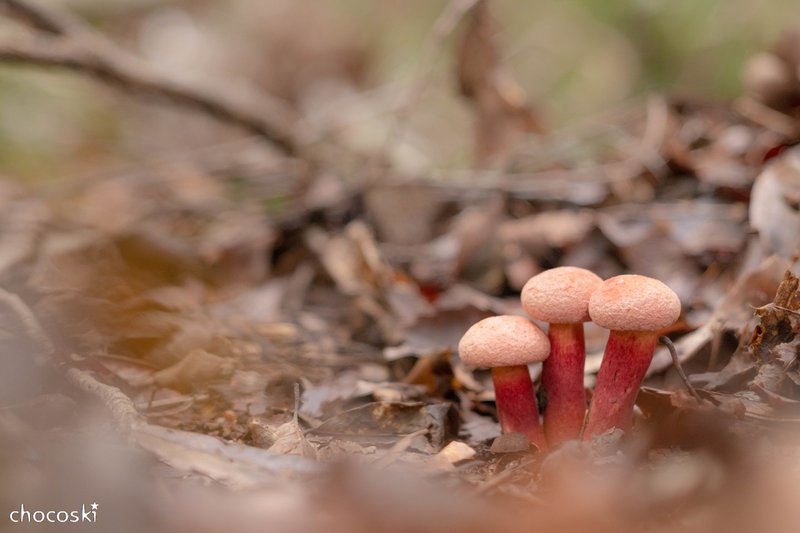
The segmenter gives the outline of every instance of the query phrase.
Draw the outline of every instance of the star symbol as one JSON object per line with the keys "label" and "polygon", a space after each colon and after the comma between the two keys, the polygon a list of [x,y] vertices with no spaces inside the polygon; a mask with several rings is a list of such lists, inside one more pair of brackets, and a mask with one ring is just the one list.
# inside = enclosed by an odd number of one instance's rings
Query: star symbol
{"label": "star symbol", "polygon": [[93,511],[98,509],[99,505],[95,502],[94,501],[91,505],[91,507]]}

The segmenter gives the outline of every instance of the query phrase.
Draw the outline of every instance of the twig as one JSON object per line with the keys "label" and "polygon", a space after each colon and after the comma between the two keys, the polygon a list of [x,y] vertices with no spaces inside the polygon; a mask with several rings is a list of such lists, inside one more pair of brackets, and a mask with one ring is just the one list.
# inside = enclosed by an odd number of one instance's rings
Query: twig
{"label": "twig", "polygon": [[244,95],[242,89],[202,87],[184,82],[160,72],[70,16],[28,0],[0,0],[0,6],[21,17],[33,27],[52,36],[7,36],[0,40],[0,61],[12,62],[61,68],[85,74],[109,84],[142,95],[163,97],[188,108],[203,112],[220,120],[238,125],[266,139],[288,155],[298,155],[299,149],[289,125],[291,114],[281,103],[250,90]]}
{"label": "twig", "polygon": [[158,365],[149,361],[137,358],[115,354],[103,353],[92,355],[96,358],[113,360],[147,368],[152,370],[156,370],[160,368]]}
{"label": "twig", "polygon": [[294,405],[293,422],[297,425],[299,422],[299,414],[301,407],[301,391],[300,382],[295,382],[293,386],[294,400]]}
{"label": "twig", "polygon": [[661,336],[659,339],[660,343],[666,346],[671,356],[673,364],[675,367],[680,377],[691,394],[695,399],[701,402],[702,398],[696,390],[691,384],[683,369],[681,364],[678,358],[676,350],[671,340],[665,336]]}
{"label": "twig", "polygon": [[53,343],[38,320],[33,312],[23,300],[17,295],[0,288],[0,301],[6,304],[16,315],[23,325],[26,333],[28,337],[40,345],[44,352],[45,358],[50,356],[55,350]]}
{"label": "twig", "polygon": [[124,434],[128,434],[136,428],[145,424],[141,416],[138,412],[132,400],[118,388],[101,383],[89,373],[72,367],[66,374],[67,380],[80,389],[99,398],[109,411],[117,428]]}
{"label": "twig", "polygon": [[0,5],[5,5],[7,10],[16,15],[24,21],[30,26],[44,32],[59,36],[65,36],[71,34],[83,33],[85,26],[77,19],[66,12],[62,12],[55,9],[51,6],[45,5],[34,4],[24,0],[1,0]]}
{"label": "twig", "polygon": [[[190,403],[207,400],[210,396],[206,393],[202,393],[191,396],[182,395],[178,397],[163,398],[159,400],[154,400],[146,402],[140,402],[135,404],[137,410],[161,409],[185,403]],[[154,413],[161,417],[164,412]]]}
{"label": "twig", "polygon": [[769,107],[749,97],[742,97],[734,101],[733,106],[735,111],[745,118],[772,131],[789,138],[793,138],[800,135],[800,128],[794,119],[790,116]]}
{"label": "twig", "polygon": [[550,199],[554,197],[561,199],[576,195],[576,189],[589,190],[589,195],[593,195],[595,189],[604,189],[607,184],[629,181],[639,175],[643,169],[642,162],[632,159],[601,164],[594,164],[565,169],[561,168],[520,172],[505,172],[490,170],[472,170],[462,171],[446,169],[431,171],[428,177],[411,180],[383,180],[384,187],[416,185],[433,189],[445,196],[462,197],[466,194],[472,196],[483,196],[500,192],[515,198],[530,200]]}
{"label": "twig", "polygon": [[724,320],[719,320],[712,326],[713,336],[711,342],[710,354],[707,366],[707,371],[713,371],[716,367],[720,352],[724,333]]}

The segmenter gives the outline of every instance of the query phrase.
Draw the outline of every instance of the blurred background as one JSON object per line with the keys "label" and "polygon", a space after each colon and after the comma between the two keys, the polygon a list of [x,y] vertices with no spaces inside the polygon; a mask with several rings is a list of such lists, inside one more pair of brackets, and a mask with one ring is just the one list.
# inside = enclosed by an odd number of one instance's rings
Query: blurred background
{"label": "blurred background", "polygon": [[[247,80],[292,105],[317,135],[334,132],[352,146],[367,151],[381,150],[394,129],[395,110],[408,107],[391,154],[400,167],[419,173],[441,167],[458,168],[470,165],[470,109],[456,97],[455,50],[463,27],[442,36],[441,43],[431,48],[431,29],[447,3],[441,1],[335,0],[233,0],[224,2],[197,0],[167,2],[144,0],[54,0],[48,3],[73,9],[122,46],[172,75],[203,81]],[[786,24],[800,17],[800,5],[790,0],[755,2],[743,0],[641,0],[626,2],[591,0],[521,2],[498,0],[492,6],[504,61],[550,130],[599,114],[654,90],[724,99],[740,93],[742,65],[748,56],[773,44]],[[208,119],[132,98],[74,75],[3,66],[0,70],[0,169],[8,175],[31,181],[61,180],[122,164],[224,141],[238,135]],[[411,105],[406,105],[409,88],[423,72],[427,78]]]}
{"label": "blurred background", "polygon": [[[768,164],[768,156],[800,142],[800,32],[784,32],[800,21],[800,3],[789,0],[641,0],[637,1],[385,0],[0,0],[0,490],[0,512],[25,502],[42,509],[73,509],[101,497],[102,531],[263,531],[266,523],[281,531],[530,531],[531,522],[556,531],[639,531],[645,518],[653,531],[756,531],[796,525],[797,434],[800,370],[783,333],[799,331],[797,306],[766,327],[752,311],[769,304],[796,262],[800,245],[800,155],[796,149]],[[630,271],[660,279],[679,294],[684,312],[669,334],[704,403],[694,403],[665,348],[658,348],[640,403],[642,429],[620,454],[613,439],[584,454],[529,455],[525,446],[499,451],[490,447],[499,433],[490,376],[462,364],[454,350],[460,337],[475,321],[493,314],[521,314],[518,291],[533,274],[560,265],[583,266],[606,278]],[[591,389],[608,332],[588,324],[585,384]],[[756,326],[765,332],[761,362],[753,359],[748,342]],[[786,432],[769,442],[766,427]]]}

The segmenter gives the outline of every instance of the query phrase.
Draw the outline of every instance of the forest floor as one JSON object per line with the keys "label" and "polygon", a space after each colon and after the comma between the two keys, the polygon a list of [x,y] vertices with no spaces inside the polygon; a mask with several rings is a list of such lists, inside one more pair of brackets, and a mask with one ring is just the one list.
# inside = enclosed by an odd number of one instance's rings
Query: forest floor
{"label": "forest floor", "polygon": [[[154,97],[247,131],[248,136],[112,173],[52,185],[0,180],[0,499],[4,508],[70,509],[99,502],[97,527],[110,531],[533,531],[796,531],[800,400],[800,284],[794,274],[800,243],[800,109],[800,33],[790,33],[773,49],[748,62],[744,95],[726,102],[652,94],[569,129],[548,131],[501,62],[484,2],[453,2],[440,20],[441,38],[463,25],[455,61],[461,95],[474,114],[473,169],[420,174],[396,167],[391,156],[359,153],[331,133],[298,128],[291,110],[265,96],[186,82],[151,67],[72,16],[22,0],[1,2],[28,30],[0,40],[0,61],[76,71],[138,97]],[[658,348],[638,398],[634,430],[567,445],[545,454],[500,434],[489,373],[464,366],[454,351],[466,328],[488,315],[522,313],[518,293],[529,277],[560,264],[582,266],[605,278],[628,272],[655,277],[670,286],[682,300],[682,317],[669,331],[685,381],[665,346]],[[587,323],[586,393],[590,395],[608,332]],[[419,96],[413,92],[397,111],[396,136],[405,127],[403,113]]]}

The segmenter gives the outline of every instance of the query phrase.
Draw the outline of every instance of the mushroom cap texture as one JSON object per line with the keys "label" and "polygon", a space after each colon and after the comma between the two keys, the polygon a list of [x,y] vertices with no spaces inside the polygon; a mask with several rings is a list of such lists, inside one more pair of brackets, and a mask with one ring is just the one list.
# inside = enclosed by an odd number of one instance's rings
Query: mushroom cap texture
{"label": "mushroom cap texture", "polygon": [[473,325],[464,335],[459,343],[459,355],[466,364],[477,367],[487,368],[522,365],[543,361],[549,356],[550,344],[547,335],[527,318],[519,316],[496,316],[484,319]]}
{"label": "mushroom cap texture", "polygon": [[622,331],[654,331],[674,324],[681,312],[681,305],[677,294],[663,283],[655,279],[638,275],[621,275],[607,279],[593,294],[589,303],[589,314],[595,323],[607,329]]}
{"label": "mushroom cap texture", "polygon": [[586,322],[590,320],[588,309],[589,300],[593,292],[599,288],[603,282],[602,278],[590,271],[582,268],[566,266],[547,270],[531,278],[522,289],[521,296],[522,306],[529,315],[535,319],[550,323],[565,324]]}

